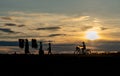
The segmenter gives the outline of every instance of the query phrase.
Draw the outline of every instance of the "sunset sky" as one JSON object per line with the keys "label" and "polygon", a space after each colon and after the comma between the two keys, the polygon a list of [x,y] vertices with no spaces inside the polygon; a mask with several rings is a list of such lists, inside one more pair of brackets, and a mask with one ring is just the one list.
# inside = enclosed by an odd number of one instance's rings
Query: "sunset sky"
{"label": "sunset sky", "polygon": [[[19,37],[20,38],[29,38],[27,39],[35,38],[39,40],[51,40],[55,41],[55,43],[63,44],[65,43],[67,44],[91,40],[88,38],[86,38],[86,33],[90,31],[94,31],[100,37],[94,40],[94,41],[98,40],[99,43],[99,41],[112,42],[119,42],[120,40],[120,0],[0,0],[0,41],[17,41]],[[108,45],[109,43],[105,44]]]}

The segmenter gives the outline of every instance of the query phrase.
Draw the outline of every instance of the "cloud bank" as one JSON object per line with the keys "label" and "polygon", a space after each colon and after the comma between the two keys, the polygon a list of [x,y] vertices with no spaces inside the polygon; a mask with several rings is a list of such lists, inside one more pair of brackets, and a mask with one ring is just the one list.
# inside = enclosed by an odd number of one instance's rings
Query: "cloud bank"
{"label": "cloud bank", "polygon": [[[118,19],[117,18],[116,23],[113,24],[111,19],[102,19],[97,17],[93,17],[88,15],[80,15],[76,14],[72,15],[59,14],[53,13],[38,13],[18,12],[20,11],[16,12],[12,11],[14,12],[9,12],[8,11],[7,16],[0,16],[0,31],[2,38],[1,36],[0,40],[3,40],[3,37],[16,37],[16,38],[20,36],[24,38],[31,38],[35,37],[41,39],[53,39],[51,40],[55,39],[55,40],[63,39],[62,41],[70,40],[68,39],[71,38],[71,42],[73,39],[73,41],[82,40],[85,32],[89,30],[94,30],[100,33],[101,36],[105,36],[103,37],[104,39],[108,37],[104,37],[107,36],[112,39],[112,37],[113,37],[118,40],[117,36],[116,36],[120,31],[118,29],[120,26],[115,26],[118,24],[119,24],[120,19]],[[6,34],[4,33],[10,33],[9,36]],[[114,22],[116,21],[114,20],[113,20]],[[111,22],[111,23],[109,22],[110,20]],[[56,38],[57,35],[57,39]],[[6,35],[8,36],[5,36]],[[63,38],[64,37],[66,38]]]}

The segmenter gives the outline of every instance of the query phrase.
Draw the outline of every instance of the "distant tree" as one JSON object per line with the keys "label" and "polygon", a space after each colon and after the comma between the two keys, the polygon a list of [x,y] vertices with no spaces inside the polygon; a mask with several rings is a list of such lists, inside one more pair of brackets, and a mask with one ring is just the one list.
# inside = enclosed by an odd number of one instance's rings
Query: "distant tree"
{"label": "distant tree", "polygon": [[25,54],[29,54],[30,53],[29,50],[29,44],[28,39],[25,39]]}
{"label": "distant tree", "polygon": [[19,39],[19,47],[23,49],[24,47],[24,39]]}
{"label": "distant tree", "polygon": [[31,43],[32,41],[32,48],[33,48],[37,49],[38,47],[37,40],[36,39],[32,39]]}

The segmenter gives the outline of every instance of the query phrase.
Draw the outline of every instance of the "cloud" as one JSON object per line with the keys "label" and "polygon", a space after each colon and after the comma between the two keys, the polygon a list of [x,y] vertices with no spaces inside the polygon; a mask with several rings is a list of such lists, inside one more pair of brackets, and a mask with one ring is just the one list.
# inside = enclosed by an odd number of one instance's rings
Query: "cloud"
{"label": "cloud", "polygon": [[110,28],[100,27],[101,30],[106,30]]}
{"label": "cloud", "polygon": [[24,27],[26,25],[18,25],[18,27]]}
{"label": "cloud", "polygon": [[51,31],[55,30],[58,30],[62,28],[60,27],[45,27],[43,28],[38,28],[35,30],[53,30]]}
{"label": "cloud", "polygon": [[17,33],[15,32],[10,29],[4,28],[0,28],[0,31],[8,33]]}
{"label": "cloud", "polygon": [[[85,31],[97,26],[97,24],[95,21],[96,25],[94,23],[94,18],[93,18],[90,16],[73,15],[58,14],[54,13],[34,13],[18,12],[9,12],[8,16],[9,14],[10,16],[8,17],[12,18],[12,19],[11,23],[16,24],[16,26],[12,25],[14,27],[7,27],[6,25],[6,28],[12,29],[14,31],[21,32],[20,36],[23,36],[22,32],[23,33],[25,34],[23,35],[29,36],[30,33],[31,37],[35,35],[36,36],[41,37],[39,36],[46,37],[47,40],[47,37],[65,36],[66,36],[65,34],[72,36],[73,36],[73,32],[74,32],[74,36],[75,36],[79,35],[78,36],[83,34],[84,31],[85,33]],[[18,36],[16,33],[14,36]],[[58,34],[53,34],[54,32]],[[7,22],[5,23],[9,23],[11,22]],[[7,24],[7,25],[11,26],[8,24]]]}
{"label": "cloud", "polygon": [[4,25],[9,26],[16,26],[16,24],[11,23],[7,23]]}
{"label": "cloud", "polygon": [[14,26],[23,27],[27,25],[22,24],[18,25],[14,23],[5,23],[5,26]]}
{"label": "cloud", "polygon": [[82,30],[80,31],[85,31],[89,29],[93,28],[93,26],[84,26],[80,28]]}
{"label": "cloud", "polygon": [[66,18],[62,21],[67,22],[72,21],[72,22],[85,21],[90,19],[90,16],[80,16],[76,17],[72,17]]}
{"label": "cloud", "polygon": [[27,39],[32,38],[36,38],[45,37],[49,37],[47,36],[29,36],[24,35],[20,36],[1,36],[0,39],[5,39],[10,40],[8,39],[13,39],[24,38],[22,39],[27,38],[29,38]]}
{"label": "cloud", "polygon": [[[76,37],[80,37],[82,40],[82,37],[86,31],[91,30],[95,30],[99,32],[101,33],[99,34],[106,36],[105,33],[106,33],[112,36],[113,37],[114,35],[110,33],[117,30],[115,29],[109,29],[113,27],[106,26],[104,25],[109,25],[105,22],[105,19],[100,19],[100,18],[87,15],[81,15],[77,14],[69,15],[64,14],[50,13],[46,13],[24,12],[16,12],[12,11],[14,12],[9,12],[6,17],[0,18],[0,27],[5,29],[0,29],[0,30],[4,32],[1,32],[0,33],[3,33],[2,36],[4,33],[5,32],[10,33],[14,33],[5,37],[16,37],[20,36],[29,38],[34,37],[35,39],[35,37],[39,38],[38,37],[42,39],[44,36],[44,39],[49,39],[46,37],[51,37],[57,40],[58,40],[56,36],[63,36],[70,35],[72,39],[79,39]],[[65,38],[64,38],[60,41],[65,41]],[[114,28],[118,28],[119,26],[114,27],[114,24],[113,26]],[[17,32],[19,32],[19,34],[13,34]],[[116,34],[115,36],[117,37]],[[11,26],[13,27],[10,27]]]}
{"label": "cloud", "polygon": [[12,18],[10,17],[1,17],[1,19],[8,20],[12,20]]}
{"label": "cloud", "polygon": [[51,37],[62,36],[66,36],[66,34],[52,34],[47,37]]}

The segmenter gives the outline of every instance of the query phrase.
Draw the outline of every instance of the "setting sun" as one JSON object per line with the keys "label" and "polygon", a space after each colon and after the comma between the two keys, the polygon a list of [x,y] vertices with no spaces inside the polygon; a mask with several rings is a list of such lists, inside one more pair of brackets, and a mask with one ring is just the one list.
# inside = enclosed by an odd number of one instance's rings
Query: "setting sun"
{"label": "setting sun", "polygon": [[90,31],[86,32],[86,37],[85,35],[86,39],[92,40],[95,40],[99,38],[99,36],[97,32],[95,31]]}

